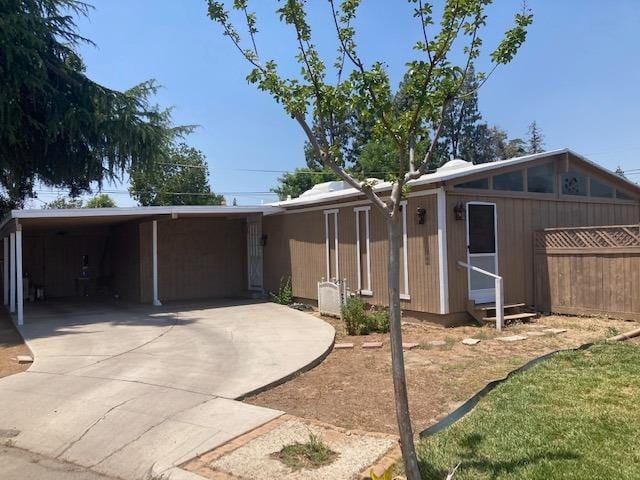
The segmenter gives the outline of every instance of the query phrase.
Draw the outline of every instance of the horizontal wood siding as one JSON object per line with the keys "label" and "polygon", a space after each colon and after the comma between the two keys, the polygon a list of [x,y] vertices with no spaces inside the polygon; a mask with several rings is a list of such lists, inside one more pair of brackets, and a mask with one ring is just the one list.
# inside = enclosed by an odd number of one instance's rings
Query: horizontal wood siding
{"label": "horizontal wood siding", "polygon": [[[265,249],[265,284],[267,289],[274,290],[282,276],[291,274],[294,297],[317,300],[317,282],[326,275],[325,223],[323,209],[298,213],[293,213],[264,217],[263,228],[268,237],[268,243]],[[410,300],[402,301],[403,309],[439,313],[438,241],[437,234],[437,202],[435,194],[409,198],[407,209],[409,285]],[[384,217],[372,207],[370,214],[370,240],[372,296],[365,299],[372,304],[387,305],[387,234]],[[341,279],[346,279],[348,287],[354,292],[357,288],[356,214],[353,205],[338,207],[339,275]],[[425,224],[419,225],[415,213],[418,207],[424,207],[427,212]],[[337,208],[331,205],[328,209]],[[361,242],[366,241],[363,235]]]}
{"label": "horizontal wood siding", "polygon": [[473,194],[465,194],[454,191],[447,191],[447,214],[450,305],[451,312],[461,312],[466,309],[467,293],[468,288],[466,270],[457,266],[459,260],[466,261],[466,221],[455,220],[454,207],[458,202],[465,204],[470,201],[495,202],[497,209],[499,274],[504,277],[506,302],[524,302],[534,305],[534,277],[533,232],[544,228],[631,224],[637,223],[640,218],[640,206],[636,204],[587,201],[549,200]]}

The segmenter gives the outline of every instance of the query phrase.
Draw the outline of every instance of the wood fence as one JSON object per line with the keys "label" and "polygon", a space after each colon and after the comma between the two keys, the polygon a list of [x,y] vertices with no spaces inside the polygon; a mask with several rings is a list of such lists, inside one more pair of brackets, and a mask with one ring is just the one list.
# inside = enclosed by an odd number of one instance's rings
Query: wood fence
{"label": "wood fence", "polygon": [[593,315],[602,315],[640,321],[640,225],[566,228],[545,229],[534,233],[534,256],[535,298],[536,310],[568,314]]}

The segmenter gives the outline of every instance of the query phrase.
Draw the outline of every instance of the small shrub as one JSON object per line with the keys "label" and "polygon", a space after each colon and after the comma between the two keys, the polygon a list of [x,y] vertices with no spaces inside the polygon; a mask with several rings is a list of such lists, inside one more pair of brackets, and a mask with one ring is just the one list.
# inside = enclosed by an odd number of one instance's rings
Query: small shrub
{"label": "small shrub", "polygon": [[315,469],[332,463],[338,456],[337,452],[332,451],[326,443],[322,441],[318,435],[310,433],[308,441],[304,443],[296,442],[292,444],[284,446],[279,452],[275,452],[272,456],[280,461],[294,471],[302,469]]}
{"label": "small shrub", "polygon": [[366,313],[364,307],[364,303],[360,297],[351,297],[347,299],[346,303],[342,308],[343,319],[344,319],[346,330],[348,335],[360,335],[363,326],[366,320]]}
{"label": "small shrub", "polygon": [[342,312],[346,330],[348,335],[366,335],[370,333],[387,333],[389,330],[389,316],[387,310],[375,310],[365,311],[365,304],[361,298],[357,297],[350,297],[342,308]]}
{"label": "small shrub", "polygon": [[293,298],[291,282],[291,277],[281,278],[279,289],[276,293],[272,292],[270,294],[273,302],[283,305],[291,305],[293,302]]}

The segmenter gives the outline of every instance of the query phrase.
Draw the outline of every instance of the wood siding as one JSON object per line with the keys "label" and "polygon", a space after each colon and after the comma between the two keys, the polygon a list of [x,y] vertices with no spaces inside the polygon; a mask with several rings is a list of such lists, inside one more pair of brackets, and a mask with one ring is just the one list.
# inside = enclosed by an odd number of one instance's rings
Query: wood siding
{"label": "wood siding", "polygon": [[604,201],[600,203],[591,198],[589,201],[557,199],[516,198],[503,195],[479,194],[466,194],[453,190],[447,192],[447,223],[450,308],[451,312],[463,312],[466,308],[467,294],[467,274],[465,269],[457,266],[459,260],[466,261],[466,221],[455,220],[453,209],[458,202],[465,204],[470,201],[495,202],[497,210],[499,274],[504,277],[505,297],[506,302],[525,302],[532,305],[535,303],[534,290],[534,273],[533,236],[534,231],[546,228],[580,226],[617,225],[638,223],[640,217],[640,206],[635,204]]}
{"label": "wood siding", "polygon": [[[216,298],[236,296],[247,290],[246,259],[246,236],[244,219],[206,218],[185,218],[173,220],[158,221],[158,292],[160,301],[186,300],[204,298]],[[152,222],[145,222],[140,225],[141,293],[141,302],[150,303],[152,298]]]}
{"label": "wood siding", "polygon": [[[585,247],[581,245],[577,248],[571,244],[571,236],[564,237],[562,248],[550,248],[539,241],[536,244],[534,261],[535,279],[535,307],[542,311],[569,314],[600,314],[627,319],[640,320],[640,227],[626,229],[631,232],[632,242],[611,248],[610,245],[623,236],[624,232],[617,232],[613,229],[589,229],[553,231],[553,235],[578,233],[581,241],[594,231],[596,243],[610,234],[614,235],[612,243],[607,237],[607,245]],[[538,240],[548,232],[537,232]]]}
{"label": "wood siding", "polygon": [[[281,277],[291,275],[294,296],[306,299],[317,300],[317,282],[326,275],[326,254],[324,209],[315,209],[311,211],[268,216],[263,219],[264,231],[268,236],[268,243],[265,249],[265,288],[272,291],[277,289]],[[439,299],[438,246],[437,227],[437,202],[435,194],[409,198],[407,209],[408,258],[409,272],[409,292],[411,299],[402,301],[403,309],[439,313]],[[366,298],[369,303],[382,305],[387,304],[387,233],[384,219],[373,207],[370,212],[370,243],[372,296]],[[357,289],[356,213],[353,205],[346,206],[334,205],[327,209],[338,208],[339,266],[340,279],[347,279],[347,286],[352,290]],[[418,207],[424,207],[427,212],[425,224],[418,224],[415,213]],[[361,242],[364,242],[364,215],[361,215]],[[358,206],[367,204],[363,201]]]}

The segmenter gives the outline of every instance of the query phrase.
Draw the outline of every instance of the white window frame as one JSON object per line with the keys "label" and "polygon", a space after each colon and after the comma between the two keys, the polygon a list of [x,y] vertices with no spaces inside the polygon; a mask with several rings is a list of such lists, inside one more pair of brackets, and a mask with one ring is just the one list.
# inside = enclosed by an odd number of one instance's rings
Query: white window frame
{"label": "white window frame", "polygon": [[410,300],[409,285],[408,258],[408,243],[407,220],[407,207],[408,203],[407,200],[403,200],[400,204],[402,211],[403,242],[403,287],[400,294],[400,300]]}
{"label": "white window frame", "polygon": [[[367,296],[373,296],[371,277],[371,268],[370,245],[370,206],[355,207],[354,210],[356,220],[355,224],[356,232],[356,246],[357,252],[356,256],[357,268],[357,285],[360,295]],[[365,240],[366,262],[367,272],[366,276],[367,282],[367,289],[363,288],[361,265],[360,212],[365,212]]]}
{"label": "white window frame", "polygon": [[339,278],[339,259],[338,248],[339,244],[338,235],[338,215],[339,209],[324,210],[325,224],[325,235],[326,257],[326,280],[331,281],[330,266],[330,250],[329,227],[329,215],[334,215],[334,238],[335,260],[335,278],[338,282]]}

